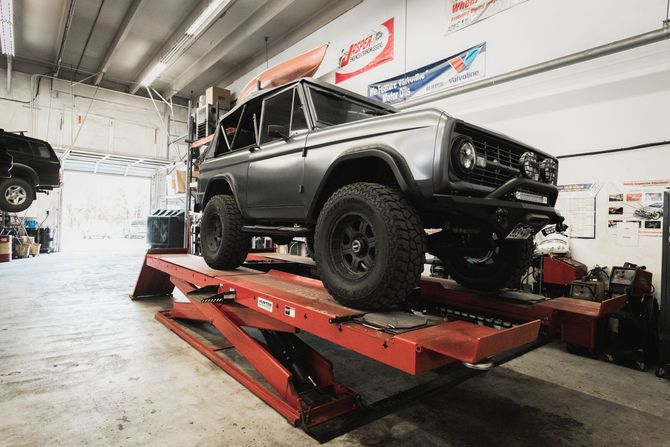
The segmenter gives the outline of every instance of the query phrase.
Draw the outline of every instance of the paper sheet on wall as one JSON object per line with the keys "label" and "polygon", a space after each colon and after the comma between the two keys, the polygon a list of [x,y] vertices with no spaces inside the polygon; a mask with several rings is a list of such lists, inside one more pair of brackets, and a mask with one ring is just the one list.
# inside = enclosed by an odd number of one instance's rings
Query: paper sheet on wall
{"label": "paper sheet on wall", "polygon": [[559,185],[559,195],[556,203],[556,207],[565,218],[565,224],[570,227],[570,234],[572,238],[589,239],[594,239],[596,236],[596,197],[598,190],[597,184],[593,183]]}
{"label": "paper sheet on wall", "polygon": [[662,237],[662,220],[663,212],[662,203],[664,191],[670,189],[670,180],[662,179],[660,180],[626,181],[612,183],[608,189],[608,204],[607,211],[608,233],[618,238],[619,232],[623,229],[622,223],[628,223],[637,226],[640,237]]}
{"label": "paper sheet on wall", "polygon": [[617,231],[618,229],[616,240],[617,245],[624,246],[637,246],[639,242],[639,233],[640,229],[637,223],[633,222],[621,222],[617,224]]}

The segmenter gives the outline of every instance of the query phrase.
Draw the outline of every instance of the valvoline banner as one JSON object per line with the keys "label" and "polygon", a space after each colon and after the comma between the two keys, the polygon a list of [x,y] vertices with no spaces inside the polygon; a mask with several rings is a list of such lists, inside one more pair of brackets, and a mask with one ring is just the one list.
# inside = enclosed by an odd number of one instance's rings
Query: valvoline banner
{"label": "valvoline banner", "polygon": [[394,54],[394,17],[381,24],[380,28],[367,33],[359,39],[349,44],[346,48],[342,49],[339,60],[338,69],[335,74],[335,82],[339,83],[358,75],[388,61],[393,60]]}
{"label": "valvoline banner", "polygon": [[406,73],[368,86],[368,96],[388,104],[392,104],[433,92],[454,87],[467,82],[484,77],[485,71],[486,41],[460,53]]}
{"label": "valvoline banner", "polygon": [[446,0],[447,24],[447,33],[457,31],[479,21],[483,20],[503,11],[526,1],[527,0]]}

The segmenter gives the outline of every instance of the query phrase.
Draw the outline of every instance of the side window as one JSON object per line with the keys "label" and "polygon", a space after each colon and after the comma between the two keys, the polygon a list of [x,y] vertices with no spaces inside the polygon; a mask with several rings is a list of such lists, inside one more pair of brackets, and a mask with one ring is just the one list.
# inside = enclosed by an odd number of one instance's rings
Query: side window
{"label": "side window", "polygon": [[266,100],[263,112],[263,121],[261,135],[261,144],[283,138],[279,134],[288,137],[290,133],[291,109],[295,89],[291,89],[276,95]]}
{"label": "side window", "polygon": [[10,152],[19,153],[29,155],[33,155],[32,149],[27,141],[22,139],[6,136],[7,147]]}
{"label": "side window", "polygon": [[266,100],[263,113],[263,121],[261,133],[261,144],[280,139],[284,136],[289,136],[296,131],[307,129],[307,124],[304,113],[304,108],[300,99],[297,89],[292,88]]}
{"label": "side window", "polygon": [[301,100],[297,89],[294,89],[294,95],[292,109],[291,133],[302,130],[308,129],[305,113],[305,108]]}
{"label": "side window", "polygon": [[33,149],[33,150],[38,156],[42,158],[49,159],[51,158],[51,153],[49,149],[46,144],[37,142],[32,142],[31,145]]}
{"label": "side window", "polygon": [[239,108],[239,109],[223,119],[217,131],[215,152],[214,153],[215,157],[230,151],[239,123],[243,111],[243,107]]}
{"label": "side window", "polygon": [[232,150],[234,150],[250,146],[256,144],[256,130],[259,122],[261,101],[259,100],[252,100],[245,104],[241,119],[238,126],[232,145]]}

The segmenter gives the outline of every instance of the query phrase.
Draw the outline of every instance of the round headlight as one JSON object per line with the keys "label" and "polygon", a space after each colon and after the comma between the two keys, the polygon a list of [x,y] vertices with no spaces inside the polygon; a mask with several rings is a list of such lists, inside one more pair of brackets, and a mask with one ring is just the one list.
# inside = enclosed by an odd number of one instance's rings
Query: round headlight
{"label": "round headlight", "polygon": [[476,165],[477,157],[476,149],[470,140],[463,140],[460,144],[457,149],[456,158],[460,169],[465,173],[469,173],[473,171]]}
{"label": "round headlight", "polygon": [[557,162],[553,159],[547,158],[540,163],[540,172],[543,180],[547,183],[555,184],[557,177],[558,167]]}
{"label": "round headlight", "polygon": [[536,155],[531,152],[524,152],[520,158],[519,162],[521,171],[524,176],[530,179],[537,180],[539,179],[539,166]]}

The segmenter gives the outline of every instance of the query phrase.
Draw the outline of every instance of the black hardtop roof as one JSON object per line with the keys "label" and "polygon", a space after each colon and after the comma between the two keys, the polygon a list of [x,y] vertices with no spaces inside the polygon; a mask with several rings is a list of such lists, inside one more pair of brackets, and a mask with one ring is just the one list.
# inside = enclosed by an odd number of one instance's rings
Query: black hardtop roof
{"label": "black hardtop roof", "polygon": [[0,136],[3,135],[7,134],[17,138],[20,138],[32,141],[44,143],[50,146],[50,144],[45,140],[40,139],[28,136],[23,133],[28,131],[7,131],[3,129],[0,129]]}
{"label": "black hardtop roof", "polygon": [[299,83],[306,84],[310,84],[324,89],[329,90],[341,95],[346,96],[358,101],[363,102],[370,103],[379,108],[394,112],[398,111],[396,108],[351,91],[314,78],[304,77],[278,86],[258,91],[253,93],[242,102],[238,104],[225,115],[227,115],[235,111],[249,101],[268,96],[274,92]]}

